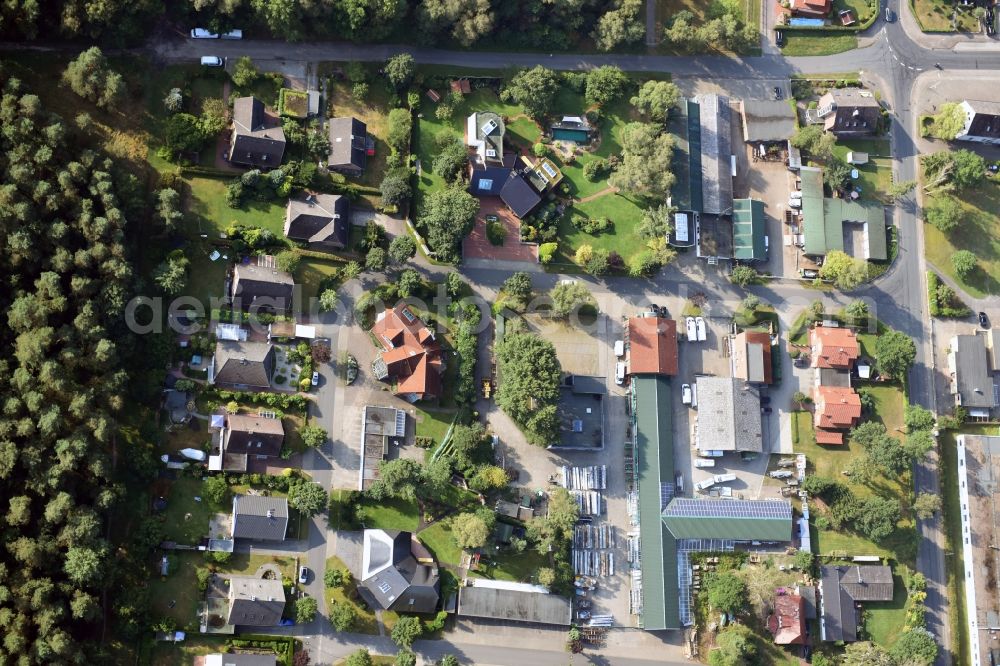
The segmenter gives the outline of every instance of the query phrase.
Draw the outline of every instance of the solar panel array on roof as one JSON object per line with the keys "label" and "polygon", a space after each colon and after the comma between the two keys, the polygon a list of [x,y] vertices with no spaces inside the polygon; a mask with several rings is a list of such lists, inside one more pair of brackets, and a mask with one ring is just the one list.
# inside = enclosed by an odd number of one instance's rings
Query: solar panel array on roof
{"label": "solar panel array on roof", "polygon": [[678,498],[667,507],[664,515],[678,517],[711,517],[734,518],[762,518],[791,519],[791,505],[786,502],[763,500],[748,500],[736,502],[718,501],[712,501]]}

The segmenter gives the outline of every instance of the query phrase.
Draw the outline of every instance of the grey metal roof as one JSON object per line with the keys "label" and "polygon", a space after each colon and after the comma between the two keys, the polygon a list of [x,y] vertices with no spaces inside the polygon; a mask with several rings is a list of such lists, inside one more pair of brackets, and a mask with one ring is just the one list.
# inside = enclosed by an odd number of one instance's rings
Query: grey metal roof
{"label": "grey metal roof", "polygon": [[952,342],[955,361],[955,374],[954,383],[955,391],[959,397],[961,406],[968,408],[990,409],[996,407],[992,376],[988,369],[985,336],[974,335],[956,335]]}
{"label": "grey metal roof", "polygon": [[701,109],[701,155],[703,202],[703,213],[722,215],[731,213],[733,204],[733,181],[730,160],[732,154],[731,137],[731,110],[728,98],[715,94],[706,94],[696,97]]}
{"label": "grey metal roof", "polygon": [[792,509],[790,503],[784,500],[728,500],[673,498],[663,511],[663,522],[676,539],[718,539],[736,541],[790,541],[792,536]]}
{"label": "grey metal roof", "polygon": [[285,603],[285,595],[281,580],[256,578],[233,575],[230,579],[229,599],[230,605],[228,623],[235,626],[277,626],[280,622]]}
{"label": "grey metal roof", "polygon": [[762,427],[760,413],[760,397],[757,389],[736,378],[701,376],[696,379],[698,422],[697,444],[700,450],[747,451],[761,452],[762,448]]}
{"label": "grey metal roof", "polygon": [[573,393],[580,394],[596,394],[603,395],[607,393],[607,387],[605,378],[581,375],[571,375],[567,380],[571,387]]}
{"label": "grey metal roof", "polygon": [[232,538],[274,541],[283,541],[286,536],[289,516],[287,498],[255,495],[235,495],[233,499],[232,526]]}
{"label": "grey metal roof", "polygon": [[821,601],[823,637],[825,641],[844,641],[851,642],[857,640],[857,618],[853,602],[840,586],[840,577],[836,567],[830,567],[822,566],[821,571]]}
{"label": "grey metal roof", "polygon": [[462,587],[459,592],[458,611],[459,616],[466,616],[567,626],[572,621],[572,610],[570,601],[566,598],[553,594],[482,587]]}
{"label": "grey metal roof", "polygon": [[812,620],[817,619],[816,592],[816,586],[799,586],[797,590],[804,602],[804,612],[806,620]]}
{"label": "grey metal roof", "polygon": [[259,167],[274,168],[281,164],[285,147],[285,139],[283,131],[280,126],[270,126],[262,102],[252,97],[242,97],[234,101],[234,125],[229,157],[230,161],[240,164]]}
{"label": "grey metal roof", "polygon": [[294,280],[290,274],[277,268],[272,257],[260,256],[257,263],[235,265],[232,286],[233,309],[248,311],[252,307],[283,311],[291,307],[294,289]]}
{"label": "grey metal roof", "polygon": [[366,123],[352,117],[338,117],[329,119],[328,126],[330,152],[328,159],[328,166],[333,169],[363,171],[366,165],[368,144],[369,144]]}
{"label": "grey metal roof", "polygon": [[794,108],[785,100],[742,100],[741,105],[744,138],[745,142],[768,142],[785,140],[793,135],[796,130],[796,120]]}
{"label": "grey metal roof", "polygon": [[267,343],[223,340],[217,342],[214,359],[215,368],[214,383],[262,388],[269,388],[274,365],[274,357],[273,346]]}
{"label": "grey metal roof", "polygon": [[227,453],[236,454],[248,454],[272,456],[279,455],[284,441],[284,431],[281,419],[277,418],[270,418],[257,415],[226,415],[226,434],[224,446]]}
{"label": "grey metal roof", "polygon": [[284,233],[290,239],[313,243],[321,243],[340,248],[347,247],[350,221],[349,216],[349,203],[347,198],[339,195],[321,194],[311,194],[304,197],[290,199],[287,206]]}
{"label": "grey metal roof", "polygon": [[891,601],[893,597],[893,588],[894,584],[891,568],[886,565],[851,565],[836,567],[840,574],[840,585],[851,597],[855,601]]}

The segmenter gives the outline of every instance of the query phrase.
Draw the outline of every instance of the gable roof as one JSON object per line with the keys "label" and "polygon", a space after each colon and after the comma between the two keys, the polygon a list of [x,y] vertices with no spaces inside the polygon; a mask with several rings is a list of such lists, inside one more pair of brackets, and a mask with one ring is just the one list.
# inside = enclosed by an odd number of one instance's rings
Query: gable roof
{"label": "gable roof", "polygon": [[254,578],[245,576],[230,576],[229,600],[230,604],[228,624],[236,626],[277,626],[280,622],[285,603],[285,595],[281,580],[273,579]]}
{"label": "gable roof", "polygon": [[989,371],[988,359],[986,347],[985,336],[976,334],[970,335],[957,335],[952,338],[949,356],[949,369],[952,374],[952,392],[956,397],[956,403],[966,408],[983,409],[993,409],[996,405],[993,379]]}
{"label": "gable roof", "polygon": [[290,274],[277,268],[274,257],[269,255],[258,255],[256,263],[239,264],[235,266],[231,290],[234,308],[248,311],[252,307],[264,307],[281,311],[291,307],[294,289],[294,280]]}
{"label": "gable roof", "polygon": [[285,236],[291,239],[312,243],[324,243],[343,248],[347,246],[349,230],[349,203],[347,198],[340,195],[320,194],[311,194],[303,197],[291,198],[287,204],[284,231]]}
{"label": "gable roof", "polygon": [[537,586],[480,579],[471,579],[473,585],[460,587],[458,606],[459,616],[479,617],[503,620],[567,626],[572,622],[572,610],[570,600]]}
{"label": "gable roof", "polygon": [[993,142],[1000,142],[1000,102],[995,102],[975,100],[964,100],[963,106],[967,116],[966,126],[957,138],[975,137],[989,140]]}
{"label": "gable roof", "polygon": [[833,88],[823,95],[817,103],[824,122],[824,130],[839,134],[861,134],[872,133],[876,130],[881,114],[881,107],[871,92],[863,89],[853,88]]}
{"label": "gable roof", "polygon": [[521,172],[515,171],[504,183],[500,191],[500,197],[518,218],[522,218],[530,214],[538,205],[541,201],[541,196],[532,186],[525,175]]}
{"label": "gable roof", "polygon": [[258,167],[275,168],[281,164],[285,147],[285,137],[281,126],[273,126],[267,117],[263,103],[253,97],[243,97],[235,100],[233,107],[233,133],[229,156],[231,162]]}
{"label": "gable roof", "polygon": [[757,389],[737,378],[730,377],[700,376],[696,380],[699,423],[697,434],[697,445],[700,450],[745,451],[762,452],[762,425],[760,413],[760,396]]}
{"label": "gable roof", "polygon": [[855,602],[872,601],[892,601],[894,584],[890,567],[883,565],[851,565],[849,566],[821,566],[821,628],[823,641],[857,641],[857,613],[855,609]]}
{"label": "gable roof", "polygon": [[802,644],[805,640],[806,627],[805,606],[803,598],[796,594],[777,594],[774,599],[774,606],[772,615],[768,619],[768,627],[774,637],[774,642],[779,645]]}
{"label": "gable roof", "polygon": [[860,353],[860,347],[856,335],[852,329],[842,327],[816,326],[810,330],[810,344],[812,348],[812,367],[817,368],[850,369],[859,357]]}
{"label": "gable roof", "polygon": [[274,541],[285,541],[289,516],[287,498],[256,495],[233,495],[232,534],[233,538]]}
{"label": "gable roof", "polygon": [[369,145],[366,123],[352,117],[338,117],[328,120],[328,131],[330,147],[330,152],[328,158],[328,166],[333,169],[348,169],[361,171],[365,169]]}
{"label": "gable roof", "polygon": [[410,532],[394,530],[364,529],[359,591],[383,609],[422,613],[433,612],[437,608],[440,587],[438,569],[431,554],[422,546]]}
{"label": "gable roof", "polygon": [[769,142],[786,140],[796,132],[796,121],[795,112],[788,102],[783,100],[742,100],[740,104],[744,141],[749,142]]}
{"label": "gable roof", "polygon": [[466,146],[474,148],[480,161],[495,164],[501,163],[504,159],[504,148],[503,141],[506,128],[503,120],[499,114],[488,111],[472,113],[466,120]]}
{"label": "gable roof", "polygon": [[816,427],[823,429],[846,429],[854,426],[861,417],[861,406],[860,397],[852,388],[846,387],[820,386],[816,388],[815,415]]}
{"label": "gable roof", "polygon": [[629,317],[627,329],[629,365],[629,375],[648,374],[676,375],[678,368],[678,347],[675,320],[658,317]]}
{"label": "gable roof", "polygon": [[736,541],[767,541],[786,542],[792,540],[792,506],[787,500],[741,500],[737,501],[705,499],[673,498],[662,512],[663,522],[675,539],[720,539]]}
{"label": "gable roof", "polygon": [[700,107],[700,131],[702,198],[702,213],[724,215],[731,211],[733,204],[733,179],[731,169],[731,110],[728,97],[713,94],[700,95],[696,97]]}
{"label": "gable roof", "polygon": [[733,338],[732,356],[733,360],[733,376],[741,380],[757,383],[771,384],[773,380],[772,373],[772,353],[770,336],[767,332],[753,331],[742,331]]}
{"label": "gable roof", "polygon": [[220,384],[243,385],[260,388],[269,388],[274,362],[273,346],[269,343],[221,340],[217,342],[214,357],[214,375],[210,378],[213,383]]}
{"label": "gable roof", "polygon": [[508,155],[503,165],[487,165],[477,161],[471,161],[469,192],[475,196],[499,196],[505,183],[512,176],[514,160],[513,155]]}
{"label": "gable roof", "polygon": [[234,414],[226,416],[226,426],[224,448],[227,453],[275,456],[279,455],[284,439],[284,431],[281,419],[277,418],[270,418],[258,415],[246,415]]}
{"label": "gable roof", "polygon": [[384,366],[385,376],[393,375],[397,380],[396,395],[411,395],[423,399],[440,395],[443,366],[441,351],[432,331],[412,311],[406,303],[400,302],[396,307],[380,313],[371,332],[383,349],[380,359]]}

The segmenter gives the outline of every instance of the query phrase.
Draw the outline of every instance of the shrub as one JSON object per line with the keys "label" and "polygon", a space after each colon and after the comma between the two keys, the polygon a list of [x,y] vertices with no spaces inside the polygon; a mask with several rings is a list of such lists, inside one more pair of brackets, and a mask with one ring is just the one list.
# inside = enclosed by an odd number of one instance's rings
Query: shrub
{"label": "shrub", "polygon": [[554,242],[547,242],[549,243],[544,243],[539,246],[539,259],[542,264],[549,264],[552,260],[558,248],[558,244]]}
{"label": "shrub", "polygon": [[504,245],[507,233],[502,223],[495,221],[487,222],[486,232],[488,240],[493,246],[500,246]]}

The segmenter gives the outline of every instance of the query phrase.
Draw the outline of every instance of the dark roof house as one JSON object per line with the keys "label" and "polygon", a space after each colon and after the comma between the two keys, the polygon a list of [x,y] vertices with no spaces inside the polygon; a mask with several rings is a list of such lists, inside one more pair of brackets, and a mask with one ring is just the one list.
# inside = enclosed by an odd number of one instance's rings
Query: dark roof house
{"label": "dark roof house", "polygon": [[538,191],[533,187],[524,171],[514,171],[511,175],[503,184],[500,191],[500,196],[505,205],[519,218],[523,218],[530,214],[541,203],[542,198]]}
{"label": "dark roof house", "polygon": [[274,368],[274,350],[272,345],[267,343],[222,340],[217,342],[215,352],[209,367],[208,380],[210,384],[268,389]]}
{"label": "dark roof house", "polygon": [[287,498],[257,495],[234,495],[233,501],[231,537],[259,541],[284,541],[287,533],[289,515]]}
{"label": "dark roof house", "polygon": [[881,115],[881,107],[871,92],[863,89],[855,88],[832,88],[818,100],[817,116],[824,120],[824,129],[840,137],[849,137],[869,135],[876,132]]}
{"label": "dark roof house", "polygon": [[990,410],[997,407],[996,393],[993,378],[990,372],[985,335],[955,335],[950,342],[948,354],[948,364],[951,392],[955,399],[955,404],[968,410],[972,416],[988,417]]}
{"label": "dark roof house", "polygon": [[224,433],[224,448],[227,453],[272,456],[279,456],[284,440],[284,432],[281,419],[257,415],[247,415],[234,414],[226,416],[226,427]]}
{"label": "dark roof house", "polygon": [[293,198],[287,203],[284,233],[289,239],[332,248],[344,248],[348,245],[349,224],[349,200],[342,195],[318,194],[310,194],[302,198]]}
{"label": "dark roof house", "polygon": [[510,621],[567,626],[572,622],[572,608],[569,599],[551,593],[543,587],[534,585],[482,579],[470,579],[471,585],[461,587],[459,591],[458,612],[459,616],[477,617]]}
{"label": "dark roof house", "polygon": [[229,605],[228,624],[238,626],[270,627],[279,625],[284,610],[285,600],[284,588],[280,579],[268,579],[239,576],[232,576],[229,580]]}
{"label": "dark roof house", "polygon": [[363,172],[366,166],[367,157],[374,152],[374,140],[367,134],[367,127],[365,123],[353,117],[338,117],[329,119],[328,127],[330,150],[327,162],[328,167],[333,170],[352,172],[356,174]]}
{"label": "dark roof house", "polygon": [[231,291],[231,296],[234,310],[247,311],[285,312],[293,305],[294,281],[291,275],[277,267],[273,255],[259,255],[255,263],[237,264],[234,270]]}
{"label": "dark roof house", "polygon": [[893,599],[893,579],[890,567],[883,565],[844,565],[842,566],[821,566],[821,636],[823,641],[839,641],[852,642],[858,640],[858,611],[855,606],[857,602],[889,601]]}
{"label": "dark roof house", "polygon": [[281,165],[285,147],[285,137],[282,129],[275,119],[268,116],[262,102],[253,97],[243,97],[235,100],[233,107],[233,127],[228,158],[231,163],[260,168],[275,168]]}
{"label": "dark roof house", "polygon": [[500,196],[503,187],[514,171],[516,156],[511,153],[507,153],[500,163],[491,162],[487,163],[481,160],[477,156],[470,160],[469,167],[469,192],[477,197],[488,196]]}
{"label": "dark roof house", "polygon": [[971,100],[966,100],[961,103],[961,107],[965,114],[966,118],[964,126],[958,133],[955,138],[959,140],[990,144],[1000,144],[1000,102],[991,102]]}
{"label": "dark roof house", "polygon": [[794,109],[784,100],[741,100],[740,104],[744,141],[749,143],[766,142],[775,142],[787,140],[795,133],[797,122]]}
{"label": "dark roof house", "polygon": [[364,531],[361,572],[358,590],[367,603],[375,608],[405,612],[430,613],[437,610],[440,593],[440,586],[438,569],[433,557],[409,531],[369,529]]}

